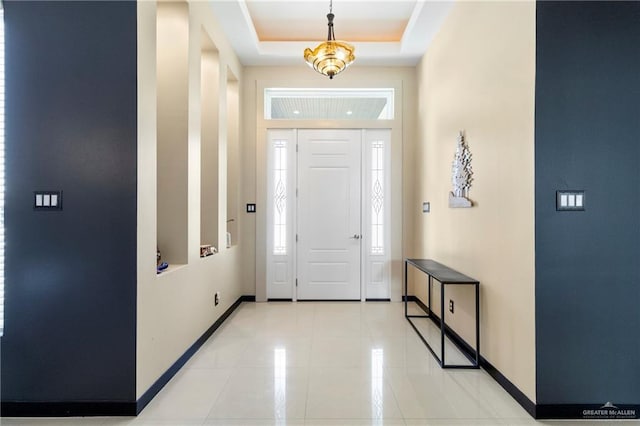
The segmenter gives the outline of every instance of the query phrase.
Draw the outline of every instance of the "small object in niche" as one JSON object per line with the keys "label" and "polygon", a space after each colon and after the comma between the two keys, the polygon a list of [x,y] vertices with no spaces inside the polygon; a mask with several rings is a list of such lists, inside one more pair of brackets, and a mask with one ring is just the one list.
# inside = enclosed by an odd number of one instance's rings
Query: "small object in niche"
{"label": "small object in niche", "polygon": [[161,262],[161,264],[157,265],[157,274],[159,274],[168,268],[169,264],[166,262]]}
{"label": "small object in niche", "polygon": [[449,193],[449,208],[459,208],[472,207],[473,203],[468,197],[471,184],[473,180],[473,173],[471,165],[471,153],[466,143],[463,131],[460,131],[457,140],[457,146],[452,166],[452,177],[453,191]]}
{"label": "small object in niche", "polygon": [[168,268],[168,266],[169,266],[167,262],[163,262],[162,259],[160,250],[157,247],[157,274],[159,274]]}
{"label": "small object in niche", "polygon": [[205,257],[210,256],[216,253],[217,253],[217,249],[214,246],[206,244],[207,245],[201,245],[200,248],[200,257]]}

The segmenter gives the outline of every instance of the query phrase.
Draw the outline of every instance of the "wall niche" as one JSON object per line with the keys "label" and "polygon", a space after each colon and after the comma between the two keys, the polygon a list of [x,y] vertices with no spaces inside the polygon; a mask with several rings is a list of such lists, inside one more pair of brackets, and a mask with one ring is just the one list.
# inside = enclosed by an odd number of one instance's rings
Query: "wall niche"
{"label": "wall niche", "polygon": [[219,243],[219,176],[219,123],[220,69],[219,54],[217,49],[207,33],[202,30],[201,70],[201,156],[200,231],[201,257],[205,257],[216,252],[220,248]]}
{"label": "wall niche", "polygon": [[159,2],[157,6],[157,169],[157,246],[161,253],[162,260],[169,264],[169,269],[173,269],[188,262],[188,100],[189,7],[186,2]]}
{"label": "wall niche", "polygon": [[239,184],[238,182],[239,176],[238,172],[239,152],[239,83],[237,78],[229,68],[227,68],[227,85],[226,89],[227,113],[227,133],[226,137],[227,169],[227,246],[230,247],[236,245],[238,240],[238,216]]}

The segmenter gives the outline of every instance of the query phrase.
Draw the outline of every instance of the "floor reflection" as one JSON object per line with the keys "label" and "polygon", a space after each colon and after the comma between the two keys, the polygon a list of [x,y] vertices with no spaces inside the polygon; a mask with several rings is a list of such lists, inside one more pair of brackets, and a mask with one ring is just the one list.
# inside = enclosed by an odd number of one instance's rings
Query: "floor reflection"
{"label": "floor reflection", "polygon": [[287,410],[286,409],[286,400],[287,396],[286,391],[286,348],[274,348],[274,415],[276,419],[286,419]]}
{"label": "floor reflection", "polygon": [[371,414],[373,419],[383,419],[383,401],[384,397],[383,392],[383,362],[384,354],[383,349],[379,348],[371,349]]}

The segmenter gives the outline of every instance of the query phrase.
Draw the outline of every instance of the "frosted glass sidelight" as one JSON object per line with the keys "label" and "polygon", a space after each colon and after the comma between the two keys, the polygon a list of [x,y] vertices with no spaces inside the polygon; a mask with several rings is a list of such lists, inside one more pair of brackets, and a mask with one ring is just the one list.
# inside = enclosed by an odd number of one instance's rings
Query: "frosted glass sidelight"
{"label": "frosted glass sidelight", "polygon": [[371,255],[380,255],[384,254],[384,176],[384,141],[376,141],[372,143],[371,186]]}
{"label": "frosted glass sidelight", "polygon": [[274,219],[273,223],[274,231],[274,255],[287,255],[287,142],[284,140],[278,140],[273,143],[274,149],[274,204]]}

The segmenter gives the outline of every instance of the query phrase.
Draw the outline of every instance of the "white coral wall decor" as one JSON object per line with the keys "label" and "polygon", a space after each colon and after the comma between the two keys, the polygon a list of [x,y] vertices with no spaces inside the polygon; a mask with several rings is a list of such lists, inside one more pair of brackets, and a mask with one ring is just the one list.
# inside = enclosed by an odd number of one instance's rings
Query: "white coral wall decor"
{"label": "white coral wall decor", "polygon": [[449,195],[449,207],[455,208],[458,207],[472,207],[472,202],[468,198],[473,178],[473,172],[471,164],[472,155],[465,140],[464,132],[460,131],[457,140],[457,145],[452,166],[452,180],[453,190]]}

